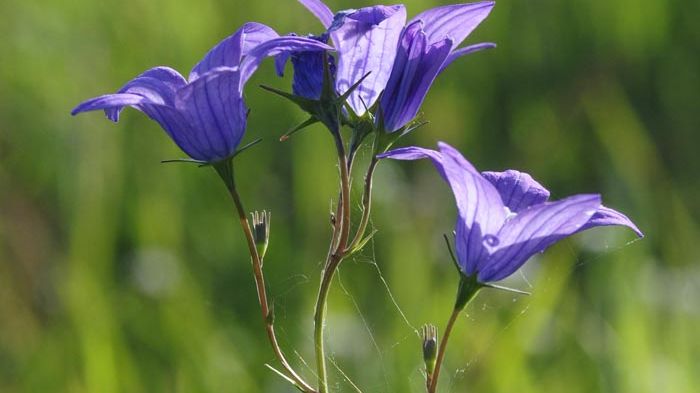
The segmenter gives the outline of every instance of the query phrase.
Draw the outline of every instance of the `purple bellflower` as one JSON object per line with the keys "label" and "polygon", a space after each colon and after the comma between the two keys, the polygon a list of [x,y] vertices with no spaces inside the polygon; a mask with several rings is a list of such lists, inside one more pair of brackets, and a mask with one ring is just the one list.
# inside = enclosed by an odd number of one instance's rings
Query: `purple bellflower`
{"label": "purple bellflower", "polygon": [[459,57],[481,50],[495,47],[494,43],[480,43],[456,49],[489,14],[495,4],[492,0],[484,2],[450,5],[433,8],[422,13],[413,18],[402,32],[391,74],[381,100],[382,129],[390,133],[399,130],[415,118],[428,91],[438,74]]}
{"label": "purple bellflower", "polygon": [[642,237],[642,233],[631,220],[621,213],[601,205],[601,195],[591,194],[580,194],[552,202],[548,201],[549,192],[528,174],[512,170],[501,172],[478,172],[456,149],[444,143],[439,143],[439,151],[416,147],[398,148],[378,156],[400,160],[411,160],[430,158],[438,171],[451,187],[458,207],[458,216],[455,232],[457,263],[465,277],[475,278],[478,283],[484,284],[501,280],[513,274],[532,256],[544,250],[559,240],[589,228],[613,225],[626,226]]}
{"label": "purple bellflower", "polygon": [[[456,49],[467,37],[489,14],[495,3],[490,1],[442,6],[420,13],[406,25],[406,8],[402,5],[366,7],[358,10],[345,10],[335,14],[320,0],[298,0],[321,21],[330,36],[337,51],[338,63],[335,89],[341,94],[371,71],[367,77],[348,98],[348,105],[360,117],[377,102],[381,94],[382,128],[388,132],[393,132],[402,128],[416,116],[430,86],[439,73],[459,57],[479,50],[496,47],[494,43],[482,43]],[[308,72],[311,70],[295,68],[295,72]]]}
{"label": "purple bellflower", "polygon": [[[360,78],[366,77],[358,87],[350,93],[346,103],[357,116],[361,116],[374,105],[387,83],[396,55],[396,50],[401,32],[406,22],[406,8],[402,5],[385,6],[381,5],[362,8],[358,10],[345,10],[335,14],[320,0],[297,0],[317,17],[327,30],[323,35],[330,36],[337,51],[337,69],[335,73],[335,88],[340,95],[345,94]],[[318,71],[294,66],[295,75]]]}
{"label": "purple bellflower", "polygon": [[102,109],[110,120],[117,122],[123,107],[130,106],[140,111],[158,123],[182,150],[195,160],[209,163],[223,160],[235,154],[246,128],[248,110],[242,96],[244,86],[266,56],[278,56],[285,52],[308,51],[322,51],[333,49],[319,41],[300,37],[281,37],[270,27],[257,23],[247,23],[208,52],[204,58],[193,68],[187,81],[176,71],[168,67],[156,67],[146,71],[123,86],[117,93],[100,96],[82,102],[70,113],[74,114]]}

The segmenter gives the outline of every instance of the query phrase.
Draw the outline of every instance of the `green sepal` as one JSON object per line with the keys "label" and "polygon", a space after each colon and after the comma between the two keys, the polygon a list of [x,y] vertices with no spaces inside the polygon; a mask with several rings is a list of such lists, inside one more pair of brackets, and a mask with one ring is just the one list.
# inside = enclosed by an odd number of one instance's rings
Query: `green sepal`
{"label": "green sepal", "polygon": [[204,165],[209,164],[205,161],[198,160],[187,158],[183,158],[179,159],[172,159],[162,160],[159,162],[164,163],[186,163],[200,165]]}
{"label": "green sepal", "polygon": [[381,154],[386,152],[400,139],[421,127],[429,123],[428,121],[423,121],[418,117],[410,122],[406,125],[398,130],[391,132],[387,132],[384,127],[383,113],[380,107],[377,111],[378,126],[376,128],[375,149],[374,154]]}
{"label": "green sepal", "polygon": [[478,282],[476,274],[469,276],[462,274],[461,277],[455,303],[454,309],[459,311],[463,310],[468,303],[474,298],[479,291],[484,285]]}
{"label": "green sepal", "polygon": [[265,90],[273,93],[289,100],[298,106],[303,110],[310,113],[314,112],[316,105],[318,101],[299,96],[265,85],[261,85],[259,86]]}
{"label": "green sepal", "polygon": [[447,234],[443,234],[444,239],[453,264],[457,270],[459,274],[462,274],[462,272],[453,250],[451,243]]}
{"label": "green sepal", "polygon": [[252,147],[256,145],[262,141],[262,138],[257,138],[251,142],[237,149],[235,153],[230,157],[233,158],[237,156]]}
{"label": "green sepal", "polygon": [[[339,134],[341,124],[345,124],[349,122],[343,115],[343,109],[350,94],[355,91],[370,73],[367,73],[348,89],[344,94],[340,96],[336,93],[333,80],[327,63],[324,59],[324,78],[321,95],[318,100],[311,99],[291,94],[269,86],[261,85],[262,88],[289,100],[296,104],[299,108],[311,115],[311,118],[288,132],[282,136],[281,140],[286,140],[294,133],[316,122],[321,122],[335,135]],[[353,113],[349,109],[348,114]],[[328,55],[324,54],[324,58]]]}
{"label": "green sepal", "polygon": [[290,138],[293,134],[306,128],[309,126],[314,124],[318,122],[319,121],[313,116],[308,119],[300,124],[294,127],[288,131],[279,138],[280,142],[283,142]]}
{"label": "green sepal", "polygon": [[321,92],[320,99],[322,101],[334,101],[337,95],[335,91],[335,84],[332,76],[330,70],[330,66],[328,60],[328,53],[324,51],[322,57],[323,71],[323,79]]}
{"label": "green sepal", "polygon": [[228,190],[235,190],[235,185],[233,171],[233,156],[226,159],[208,164],[212,166],[216,171],[224,182]]}
{"label": "green sepal", "polygon": [[347,113],[349,114],[349,118],[346,124],[351,128],[352,132],[349,145],[351,155],[355,153],[360,147],[366,138],[375,131],[374,117],[372,114],[371,109],[367,109],[364,115],[360,117],[353,113],[351,108],[347,107]]}
{"label": "green sepal", "polygon": [[237,156],[255,145],[259,143],[264,139],[259,138],[237,149],[234,153],[227,157],[217,161],[208,162],[206,161],[198,160],[187,158],[162,160],[161,163],[186,163],[198,165],[200,167],[206,167],[211,166],[215,167],[223,165],[231,165],[230,162]]}

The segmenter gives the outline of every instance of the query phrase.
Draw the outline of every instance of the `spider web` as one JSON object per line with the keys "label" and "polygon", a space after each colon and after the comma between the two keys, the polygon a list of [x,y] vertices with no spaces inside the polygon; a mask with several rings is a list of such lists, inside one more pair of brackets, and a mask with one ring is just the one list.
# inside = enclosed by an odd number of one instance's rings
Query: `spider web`
{"label": "spider web", "polygon": [[[333,349],[327,353],[327,362],[336,374],[331,373],[332,386],[330,392],[352,392],[356,393],[391,392],[398,390],[391,384],[386,356],[400,346],[409,345],[415,347],[416,366],[412,369],[403,370],[406,374],[411,391],[422,392],[425,379],[420,353],[420,334],[416,323],[410,320],[391,288],[391,284],[377,262],[374,239],[365,247],[367,253],[354,256],[338,268],[334,283],[351,304],[353,313],[364,331],[372,352],[376,357],[375,361],[381,372],[381,381],[370,384],[365,381],[357,381],[341,366]],[[405,333],[395,341],[391,341],[387,346],[372,327],[372,322],[357,297],[343,279],[345,266],[349,262],[370,266],[381,287],[388,305],[395,311]],[[472,354],[457,367],[447,361],[443,365],[443,376],[450,378],[442,382],[448,392],[453,392],[473,367],[481,362],[491,349],[498,344],[509,330],[528,314],[532,307],[529,301],[523,301],[521,296],[515,295],[511,301],[519,306],[511,314],[508,321],[489,337],[488,342],[481,350]],[[618,246],[611,247],[607,244],[592,257],[581,258],[569,239],[565,243],[572,258],[576,261],[572,264],[554,265],[555,272],[561,269],[578,269],[586,265],[600,261],[612,254],[617,253],[640,240],[635,239]],[[287,295],[301,287],[315,287],[318,283],[305,274],[298,274],[288,278],[277,284],[283,289],[275,292],[274,300],[276,311],[281,311],[283,318],[287,320],[285,299]],[[289,339],[290,335],[285,329],[283,324],[276,324],[285,351],[295,355],[299,363],[303,365],[306,375],[316,376],[315,368],[308,364],[301,355],[298,346],[293,346]],[[539,278],[536,289],[522,269],[517,272],[523,284],[536,295],[537,292],[547,292],[551,286],[546,279]],[[460,319],[467,317],[471,322],[477,321],[473,312],[478,303],[473,302]],[[481,311],[489,310],[493,301],[487,297],[480,297]],[[305,337],[306,348],[313,348],[313,338],[309,335]],[[312,330],[312,325],[303,325],[304,329]],[[305,350],[311,357],[312,351]],[[335,327],[329,326],[329,333]],[[370,220],[370,225],[373,230],[373,224]]]}

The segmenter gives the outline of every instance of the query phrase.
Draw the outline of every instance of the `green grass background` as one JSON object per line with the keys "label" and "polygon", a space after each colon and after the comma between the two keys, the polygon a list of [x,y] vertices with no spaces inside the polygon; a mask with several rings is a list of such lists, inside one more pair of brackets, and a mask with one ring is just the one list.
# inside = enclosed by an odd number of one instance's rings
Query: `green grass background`
{"label": "green grass background", "polygon": [[[263,366],[273,360],[262,328],[243,237],[224,189],[212,170],[158,161],[183,156],[156,125],[136,111],[128,110],[116,126],[97,113],[71,117],[68,111],[82,99],[112,91],[148,67],[168,64],[186,74],[209,48],[249,19],[272,25],[280,32],[319,32],[320,24],[293,0],[224,1],[140,0],[2,0],[0,16],[0,392],[150,392],[289,392],[293,390]],[[558,197],[585,192],[601,192],[607,205],[626,212],[648,236],[639,242],[623,228],[601,228],[573,237],[534,259],[506,284],[534,292],[530,298],[484,290],[459,320],[446,361],[441,392],[554,392],[677,393],[697,391],[700,381],[700,158],[700,31],[697,27],[700,2],[675,0],[560,1],[548,0],[502,0],[468,42],[495,41],[499,48],[463,58],[439,77],[422,108],[430,123],[402,143],[432,147],[439,139],[455,145],[482,170],[517,168],[533,174]],[[334,392],[353,392],[339,368],[365,392],[422,392],[420,343],[413,329],[428,321],[444,326],[458,282],[440,236],[452,229],[455,213],[450,192],[427,162],[384,162],[377,171],[373,227],[380,230],[363,254],[343,264],[331,295],[327,330]],[[322,128],[314,127],[281,144],[278,135],[305,118],[297,108],[255,87],[261,82],[288,89],[289,79],[276,79],[269,60],[249,84],[245,94],[252,110],[246,141],[263,136],[264,142],[240,158],[237,176],[248,209],[272,209],[272,239],[265,267],[283,348],[308,379],[315,379],[299,358],[313,364],[312,310],[329,233],[329,203],[336,195],[336,172],[332,141]],[[417,0],[405,2],[411,15],[444,2]],[[328,2],[336,10],[369,3],[337,0]]]}

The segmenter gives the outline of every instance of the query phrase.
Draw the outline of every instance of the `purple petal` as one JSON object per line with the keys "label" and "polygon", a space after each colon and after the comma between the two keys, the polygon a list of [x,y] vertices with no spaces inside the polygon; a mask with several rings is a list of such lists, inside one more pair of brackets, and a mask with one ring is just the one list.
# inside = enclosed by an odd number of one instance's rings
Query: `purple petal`
{"label": "purple petal", "polygon": [[496,188],[477,171],[458,151],[448,144],[440,142],[439,147],[442,154],[445,174],[454,194],[458,209],[458,218],[456,226],[456,250],[459,263],[464,273],[471,276],[477,269],[478,263],[486,258],[488,252],[485,242],[496,235],[501,228],[506,219],[506,211]]}
{"label": "purple petal", "polygon": [[252,22],[245,24],[232,35],[223,40],[208,52],[205,56],[192,70],[189,76],[190,83],[201,75],[217,67],[236,67],[240,66],[242,58],[246,56],[253,48],[263,43],[280,36],[273,29],[263,24]]}
{"label": "purple petal", "polygon": [[[178,92],[175,103],[178,110],[190,126],[193,134],[192,143],[204,156],[199,158],[206,161],[213,161],[225,158],[234,153],[245,131],[246,121],[246,108],[238,89],[240,77],[238,68],[219,67],[205,74]],[[173,139],[178,140],[174,135]]]}
{"label": "purple petal", "polygon": [[416,116],[429,89],[438,74],[441,67],[449,54],[452,44],[450,40],[446,39],[431,45],[427,44],[426,37],[419,22],[407,27],[401,38],[397,55],[389,81],[381,102],[384,119],[384,126],[387,132],[393,132],[401,128]]}
{"label": "purple petal", "polygon": [[314,39],[294,36],[283,36],[265,42],[253,48],[243,60],[241,64],[241,80],[240,87],[241,91],[245,84],[257,69],[260,63],[265,57],[272,56],[278,56],[288,52],[303,52],[326,51],[334,50],[333,48],[325,44]]}
{"label": "purple petal", "polygon": [[531,257],[535,254],[541,252],[554,243],[577,232],[587,223],[600,207],[601,201],[599,195],[577,195],[558,201],[535,205],[523,211],[505,223],[502,229],[495,237],[494,248],[490,257],[481,260],[477,268],[479,282],[485,282],[497,281],[507,277],[516,271]]}
{"label": "purple petal", "polygon": [[440,72],[441,72],[457,59],[468,54],[487,49],[491,49],[496,47],[496,43],[479,43],[455,50],[451,53],[441,67]]}
{"label": "purple petal", "polygon": [[427,10],[416,16],[410,23],[417,21],[423,21],[428,43],[433,43],[438,42],[447,37],[451,37],[453,44],[452,50],[460,45],[463,40],[487,17],[496,3],[492,1],[442,6]]}
{"label": "purple petal", "polygon": [[[135,106],[146,100],[143,96],[132,94],[116,94],[111,94],[95,97],[82,102],[71,111],[72,116],[84,112],[98,110],[110,110],[118,108],[118,110],[126,106]],[[114,118],[110,117],[110,120],[117,122],[118,117]]]}
{"label": "purple petal", "polygon": [[288,52],[284,52],[284,53],[277,55],[274,59],[276,72],[279,77],[283,77],[287,61],[289,60],[292,55],[292,53]]}
{"label": "purple petal", "polygon": [[[114,122],[118,121],[120,113],[125,106],[133,106],[139,110],[143,110],[136,104],[145,103],[150,103],[168,105],[172,105],[174,101],[174,97],[177,90],[186,84],[184,78],[176,71],[171,68],[161,66],[147,70],[135,78],[128,82],[118,91],[116,95],[106,95],[89,100],[76,107],[73,111],[74,114],[90,110],[104,109],[107,117]],[[141,100],[124,96],[123,94],[128,94],[142,97]],[[109,96],[115,96],[110,99]]]}
{"label": "purple petal", "polygon": [[483,172],[482,176],[492,183],[499,192],[504,203],[512,212],[516,213],[530,206],[540,204],[546,202],[550,195],[549,191],[536,181],[528,174],[513,170],[509,170],[502,172]]}
{"label": "purple petal", "polygon": [[426,158],[430,158],[443,179],[447,182],[447,178],[443,168],[442,155],[440,152],[434,150],[417,147],[410,147],[399,148],[377,155],[377,158],[382,159],[386,158],[398,160],[416,160]]}
{"label": "purple petal", "polygon": [[242,28],[244,31],[244,35],[242,49],[242,56],[245,57],[256,47],[261,44],[270,40],[281,37],[278,33],[270,27],[260,23],[250,22],[245,24]]}
{"label": "purple petal", "polygon": [[595,227],[602,226],[626,226],[635,232],[640,238],[645,236],[640,229],[624,214],[613,209],[603,206],[602,205],[585,225],[578,230],[581,231]]}
{"label": "purple petal", "polygon": [[333,21],[333,12],[322,1],[318,0],[298,0],[301,4],[305,6],[310,12],[316,16],[325,28],[329,28]]}
{"label": "purple petal", "polygon": [[[292,87],[293,94],[298,96],[316,100],[320,99],[322,93],[324,80],[324,62],[326,60],[330,75],[335,75],[336,71],[335,59],[331,56],[324,56],[324,52],[296,52],[291,55],[291,61],[293,65],[294,73]],[[312,37],[309,38],[320,40],[328,39],[326,37]]]}
{"label": "purple petal", "polygon": [[182,113],[172,107],[154,104],[144,104],[144,110],[150,118],[158,122],[165,131],[178,146],[182,150],[191,157],[197,160],[208,161],[213,153],[199,143],[198,137],[196,132]]}
{"label": "purple petal", "polygon": [[386,87],[396,55],[396,50],[399,38],[406,21],[406,11],[403,5],[379,6],[367,7],[346,15],[338,27],[330,33],[338,52],[338,64],[336,82],[336,90],[342,94],[370,71],[370,75],[362,83],[349,97],[348,103],[357,115],[363,115],[367,109],[374,104],[379,95]]}

